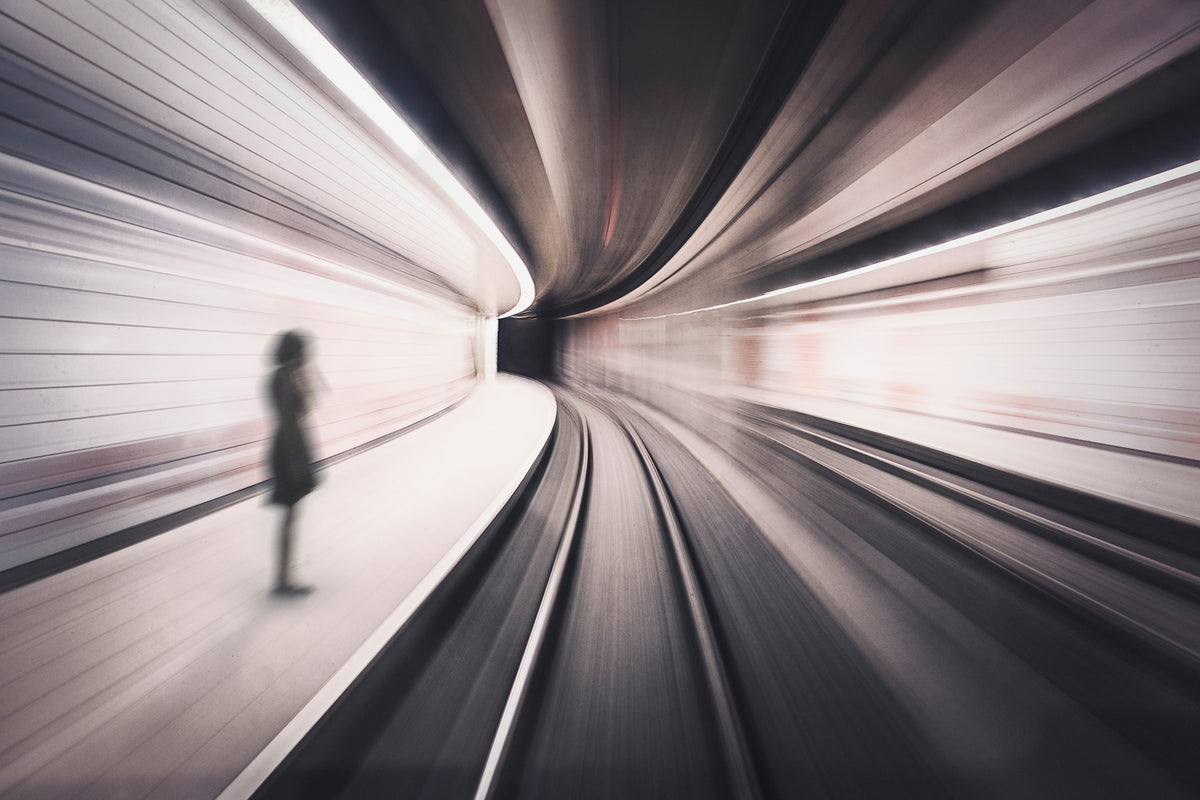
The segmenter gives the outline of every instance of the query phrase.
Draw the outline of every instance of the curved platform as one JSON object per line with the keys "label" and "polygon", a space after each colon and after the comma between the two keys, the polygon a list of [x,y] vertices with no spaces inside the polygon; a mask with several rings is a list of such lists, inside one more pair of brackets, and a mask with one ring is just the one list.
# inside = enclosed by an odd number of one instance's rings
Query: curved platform
{"label": "curved platform", "polygon": [[296,579],[314,589],[303,596],[279,597],[270,594],[278,513],[259,496],[126,549],[5,594],[0,613],[0,794],[6,797],[187,797],[246,796],[256,787],[255,775],[269,771],[407,618],[503,506],[533,466],[553,427],[556,403],[547,388],[525,380],[503,376],[483,384],[455,410],[395,440],[324,470],[318,490],[297,507]]}

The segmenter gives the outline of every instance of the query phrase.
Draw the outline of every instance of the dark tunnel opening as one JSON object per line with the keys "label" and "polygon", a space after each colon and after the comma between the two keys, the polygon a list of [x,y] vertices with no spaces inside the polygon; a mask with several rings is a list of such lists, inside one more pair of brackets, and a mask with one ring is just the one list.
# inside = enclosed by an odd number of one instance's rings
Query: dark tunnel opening
{"label": "dark tunnel opening", "polygon": [[555,320],[534,318],[508,318],[500,320],[498,328],[497,370],[542,381],[554,381],[558,378],[555,362],[559,323]]}

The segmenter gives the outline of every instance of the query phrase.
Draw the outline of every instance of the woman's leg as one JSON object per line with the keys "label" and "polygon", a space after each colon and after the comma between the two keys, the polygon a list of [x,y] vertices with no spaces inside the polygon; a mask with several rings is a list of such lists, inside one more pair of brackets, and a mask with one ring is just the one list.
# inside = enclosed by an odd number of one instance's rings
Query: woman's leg
{"label": "woman's leg", "polygon": [[294,505],[285,506],[279,537],[279,558],[276,585],[277,590],[286,589],[289,585],[289,579],[288,575],[291,555],[291,540],[294,515]]}

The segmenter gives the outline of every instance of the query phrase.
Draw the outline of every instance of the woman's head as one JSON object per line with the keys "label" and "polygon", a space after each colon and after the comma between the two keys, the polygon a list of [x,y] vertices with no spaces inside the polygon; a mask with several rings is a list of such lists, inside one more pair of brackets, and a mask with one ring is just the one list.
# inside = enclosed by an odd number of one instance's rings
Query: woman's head
{"label": "woman's head", "polygon": [[279,336],[275,354],[276,364],[283,365],[295,361],[303,361],[305,353],[305,338],[296,330],[289,330]]}

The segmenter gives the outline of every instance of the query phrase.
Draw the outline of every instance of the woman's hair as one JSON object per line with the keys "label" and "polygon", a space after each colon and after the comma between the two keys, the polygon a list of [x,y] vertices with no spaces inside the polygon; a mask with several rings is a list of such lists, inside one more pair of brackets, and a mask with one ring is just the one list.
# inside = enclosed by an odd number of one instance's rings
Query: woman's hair
{"label": "woman's hair", "polygon": [[289,330],[280,336],[276,347],[275,360],[277,364],[282,365],[303,356],[305,349],[304,337],[297,330]]}

